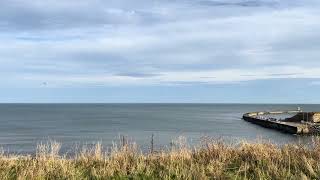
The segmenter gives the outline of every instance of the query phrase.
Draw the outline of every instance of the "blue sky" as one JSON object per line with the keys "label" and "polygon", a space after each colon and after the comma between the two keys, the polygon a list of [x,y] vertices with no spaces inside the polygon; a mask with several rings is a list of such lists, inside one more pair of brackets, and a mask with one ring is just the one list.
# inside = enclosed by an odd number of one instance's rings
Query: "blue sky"
{"label": "blue sky", "polygon": [[148,0],[69,0],[65,1],[47,0],[0,0],[0,8],[0,102],[55,102],[143,102],[238,103],[319,103],[320,81],[320,2],[316,0]]}

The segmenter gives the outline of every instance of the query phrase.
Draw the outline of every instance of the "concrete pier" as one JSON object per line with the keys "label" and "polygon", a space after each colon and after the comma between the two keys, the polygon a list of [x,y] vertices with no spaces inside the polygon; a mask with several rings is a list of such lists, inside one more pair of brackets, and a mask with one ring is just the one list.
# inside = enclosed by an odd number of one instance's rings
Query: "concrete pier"
{"label": "concrete pier", "polygon": [[[319,134],[320,132],[320,113],[318,112],[311,112],[291,111],[276,111],[272,112],[253,112],[247,113],[243,115],[243,119],[247,121],[264,127],[278,130],[286,133],[295,134]],[[274,118],[268,118],[267,115],[291,114],[292,114],[296,114],[294,116],[281,120]]]}

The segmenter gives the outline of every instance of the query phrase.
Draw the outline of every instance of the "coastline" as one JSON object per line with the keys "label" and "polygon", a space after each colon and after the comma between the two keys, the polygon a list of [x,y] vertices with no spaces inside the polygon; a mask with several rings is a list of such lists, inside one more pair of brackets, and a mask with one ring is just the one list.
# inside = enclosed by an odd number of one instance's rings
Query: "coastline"
{"label": "coastline", "polygon": [[110,149],[104,149],[99,143],[90,149],[83,148],[81,152],[77,153],[73,157],[69,157],[59,154],[60,144],[54,141],[47,144],[38,145],[36,156],[26,155],[19,156],[2,153],[0,156],[0,176],[4,179],[312,179],[320,176],[320,167],[318,163],[320,159],[320,140],[316,137],[314,143],[310,145],[289,144],[280,146],[270,143],[252,143],[244,142],[235,146],[228,145],[220,141],[211,141],[203,142],[198,148],[190,148],[184,141],[180,141],[168,151],[155,151],[147,153],[142,153],[135,143],[125,143],[116,145]]}

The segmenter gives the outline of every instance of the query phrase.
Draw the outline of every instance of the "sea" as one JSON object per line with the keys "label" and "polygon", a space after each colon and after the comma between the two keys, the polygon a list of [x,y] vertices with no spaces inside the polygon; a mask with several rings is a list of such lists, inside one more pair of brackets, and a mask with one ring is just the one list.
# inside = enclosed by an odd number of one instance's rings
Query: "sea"
{"label": "sea", "polygon": [[175,104],[172,103],[168,104],[0,104],[0,144],[1,150],[7,153],[24,154],[35,154],[37,145],[55,141],[61,143],[61,152],[69,152],[76,147],[93,145],[100,142],[107,149],[110,147],[115,147],[123,138],[131,143],[135,143],[142,151],[147,151],[152,145],[154,149],[162,150],[170,147],[179,140],[183,139],[188,146],[197,146],[205,139],[209,139],[223,141],[230,143],[238,143],[246,141],[251,142],[271,142],[280,145],[290,143],[312,143],[316,137],[312,136],[300,136],[287,134],[274,130],[261,127],[242,120],[242,115],[247,112],[260,111],[289,110],[296,110],[299,106],[305,111],[320,111],[320,105],[294,104]]}

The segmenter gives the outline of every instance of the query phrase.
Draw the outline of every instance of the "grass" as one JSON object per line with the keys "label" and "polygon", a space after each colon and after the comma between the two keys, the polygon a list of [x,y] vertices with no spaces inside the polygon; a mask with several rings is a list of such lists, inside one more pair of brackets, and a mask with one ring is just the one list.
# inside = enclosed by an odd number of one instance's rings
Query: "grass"
{"label": "grass", "polygon": [[47,144],[38,144],[36,156],[24,155],[13,155],[1,153],[0,158],[0,175],[1,179],[116,179],[206,179],[300,179],[319,179],[320,175],[320,141],[316,140],[311,146],[291,144],[279,146],[269,143],[248,143],[244,142],[237,145],[228,145],[220,141],[211,141],[207,140],[196,148],[188,148],[182,140],[169,150],[157,152],[142,153],[134,143],[123,143],[119,146],[115,146],[108,150],[104,149],[99,143],[91,148],[84,148],[71,158],[64,155],[59,155],[60,144],[54,141]]}

